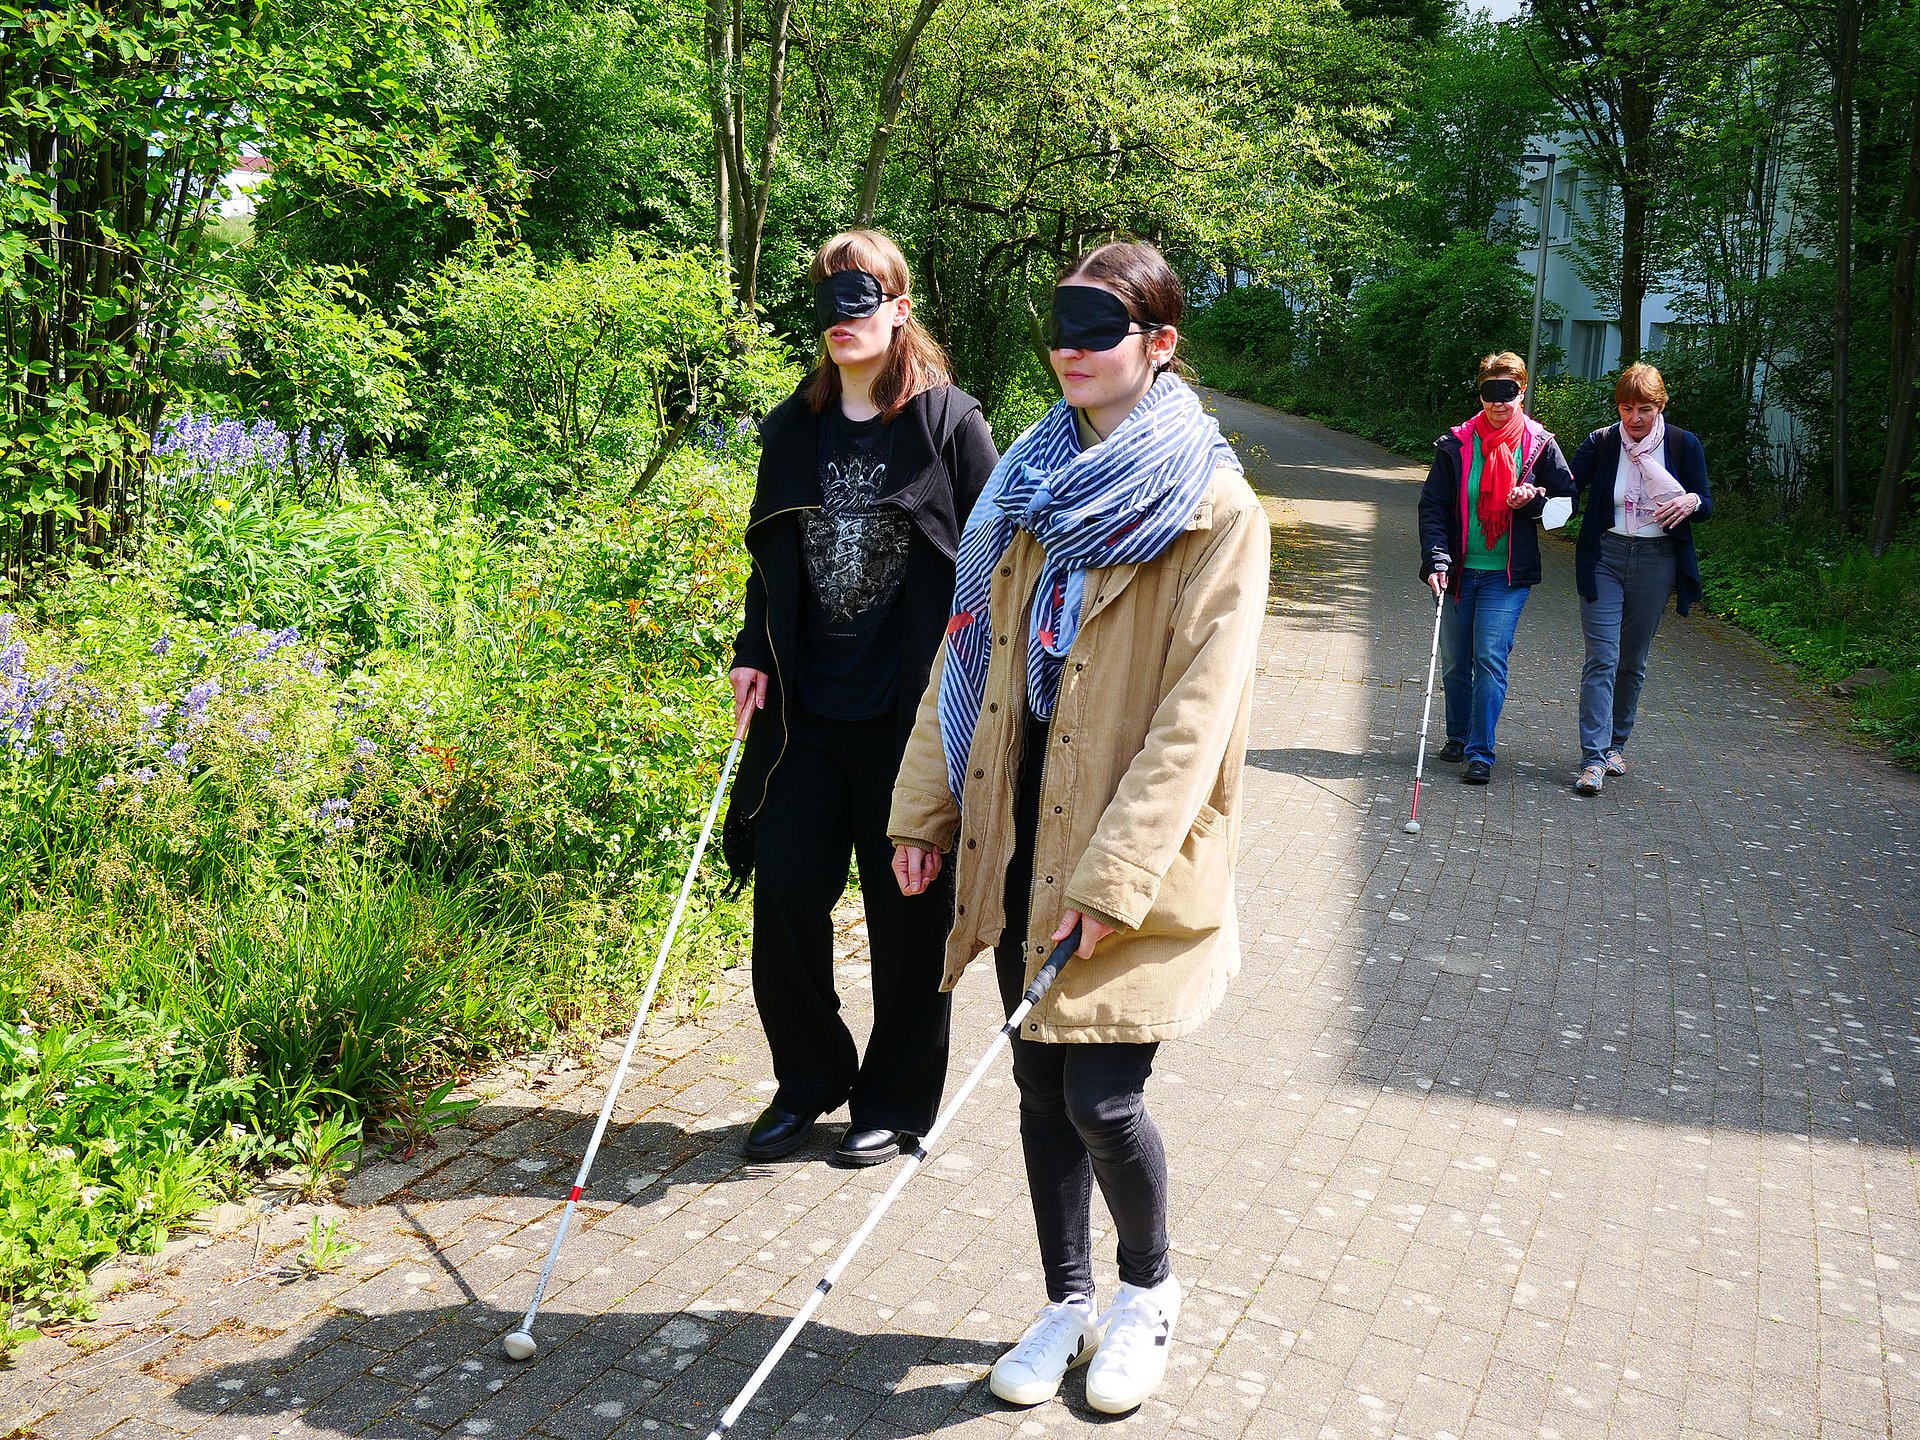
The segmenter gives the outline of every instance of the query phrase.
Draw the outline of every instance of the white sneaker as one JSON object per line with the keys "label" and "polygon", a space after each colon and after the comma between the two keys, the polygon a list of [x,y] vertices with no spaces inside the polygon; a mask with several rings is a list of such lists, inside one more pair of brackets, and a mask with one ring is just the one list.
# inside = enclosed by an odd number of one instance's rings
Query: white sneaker
{"label": "white sneaker", "polygon": [[1150,1289],[1122,1283],[1114,1304],[1095,1322],[1106,1330],[1086,1376],[1086,1396],[1089,1406],[1102,1413],[1121,1414],[1136,1408],[1152,1395],[1165,1376],[1172,1332],[1180,1310],[1182,1294],[1178,1280],[1172,1275]]}
{"label": "white sneaker", "polygon": [[1044,1306],[1018,1343],[995,1363],[988,1378],[992,1394],[1012,1405],[1031,1406],[1054,1397],[1067,1370],[1089,1359],[1100,1339],[1090,1297],[1074,1294],[1063,1301]]}

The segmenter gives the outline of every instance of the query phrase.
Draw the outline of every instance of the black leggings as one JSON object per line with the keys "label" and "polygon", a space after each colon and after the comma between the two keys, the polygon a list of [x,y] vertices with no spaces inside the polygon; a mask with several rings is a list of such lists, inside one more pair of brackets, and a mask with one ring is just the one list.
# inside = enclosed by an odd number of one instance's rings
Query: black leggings
{"label": "black leggings", "polygon": [[[1093,1293],[1090,1223],[1091,1191],[1096,1178],[1117,1231],[1117,1265],[1123,1283],[1155,1286],[1170,1273],[1167,1224],[1168,1176],[1162,1139],[1146,1108],[1143,1093],[1157,1049],[1157,1043],[1041,1043],[1015,1035],[1012,1044],[1014,1074],[1019,1095],[1020,1132],[1049,1301]],[[1006,927],[995,951],[996,975],[1005,1011],[1010,1014],[1025,988],[1025,944],[1038,814],[1041,759],[1046,753],[1047,725],[1029,718],[1016,809],[1016,845],[1006,878]]]}

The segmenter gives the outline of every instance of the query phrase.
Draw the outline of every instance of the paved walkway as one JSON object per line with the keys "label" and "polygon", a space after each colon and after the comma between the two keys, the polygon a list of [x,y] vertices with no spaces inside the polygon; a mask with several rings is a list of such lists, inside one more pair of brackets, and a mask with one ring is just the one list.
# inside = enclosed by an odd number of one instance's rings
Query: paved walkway
{"label": "paved walkway", "polygon": [[[1251,816],[1241,877],[1247,964],[1225,1010],[1197,1037],[1167,1046],[1151,1094],[1172,1152],[1177,1267],[1191,1295],[1164,1392],[1122,1427],[1134,1435],[1356,1437],[1885,1437],[1920,1433],[1920,1196],[1913,1148],[1920,1111],[1920,785],[1837,734],[1832,710],[1712,622],[1668,622],[1658,642],[1631,773],[1593,801],[1570,795],[1579,637],[1564,546],[1524,616],[1495,784],[1469,790],[1443,768],[1423,805],[1425,833],[1401,834],[1431,616],[1414,581],[1411,469],[1358,441],[1224,399],[1218,408],[1271,500],[1281,546],[1248,779]],[[540,1356],[514,1367],[496,1349],[524,1305],[600,1095],[597,1072],[527,1067],[497,1078],[474,1122],[418,1166],[378,1166],[358,1178],[342,1229],[365,1245],[335,1273],[292,1281],[261,1273],[308,1225],[303,1209],[182,1249],[74,1344],[36,1343],[0,1376],[0,1432],[59,1440],[358,1435],[626,1440],[671,1429],[704,1434],[888,1177],[828,1168],[821,1147],[788,1164],[745,1165],[734,1147],[771,1085],[750,1004],[738,997],[651,1041],[539,1324]],[[980,1377],[1041,1298],[1006,1076],[980,1092],[735,1433],[833,1437],[1065,1435],[1099,1426],[1071,1378],[1060,1401],[1019,1413],[998,1406]],[[988,975],[974,972],[959,997],[960,1064],[996,1023]]]}

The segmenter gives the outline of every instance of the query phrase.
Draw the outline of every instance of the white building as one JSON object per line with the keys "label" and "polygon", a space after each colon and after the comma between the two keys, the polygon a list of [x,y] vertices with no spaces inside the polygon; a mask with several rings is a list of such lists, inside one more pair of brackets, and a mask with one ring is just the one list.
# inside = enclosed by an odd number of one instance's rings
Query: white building
{"label": "white building", "polygon": [[[1620,367],[1622,339],[1617,308],[1595,296],[1580,276],[1574,260],[1574,242],[1580,223],[1592,221],[1606,202],[1605,182],[1586,176],[1568,152],[1573,137],[1564,135],[1534,142],[1535,154],[1553,154],[1551,211],[1547,218],[1541,343],[1543,376],[1565,375],[1594,381]],[[1802,443],[1794,417],[1765,399],[1772,370],[1763,364],[1758,384],[1762,405],[1761,423],[1778,473],[1785,474],[1797,466]],[[1688,323],[1675,316],[1675,292],[1651,288],[1642,299],[1640,350],[1658,350]],[[1503,206],[1493,222],[1496,228],[1516,228],[1540,234],[1548,167],[1534,163],[1522,197]],[[1791,242],[1792,216],[1783,210],[1775,225],[1773,243],[1782,254]],[[1539,249],[1529,245],[1518,254],[1516,263],[1531,279],[1538,273]]]}

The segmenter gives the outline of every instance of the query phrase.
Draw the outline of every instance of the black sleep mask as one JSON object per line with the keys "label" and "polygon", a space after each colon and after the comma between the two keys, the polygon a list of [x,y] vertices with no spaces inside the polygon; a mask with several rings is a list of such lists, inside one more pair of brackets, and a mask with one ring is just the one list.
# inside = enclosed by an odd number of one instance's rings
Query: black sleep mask
{"label": "black sleep mask", "polygon": [[856,268],[832,273],[814,287],[815,330],[823,333],[842,319],[862,319],[875,314],[886,300],[897,297],[888,295],[879,279],[870,273]]}
{"label": "black sleep mask", "polygon": [[1478,388],[1478,394],[1482,400],[1491,403],[1509,403],[1516,399],[1524,387],[1519,381],[1509,377],[1493,377],[1481,381]]}
{"label": "black sleep mask", "polygon": [[[1046,341],[1050,349],[1073,349],[1105,352],[1118,346],[1132,332],[1133,320],[1122,300],[1110,291],[1094,286],[1063,284],[1053,290]],[[1162,327],[1146,326],[1148,332]]]}

